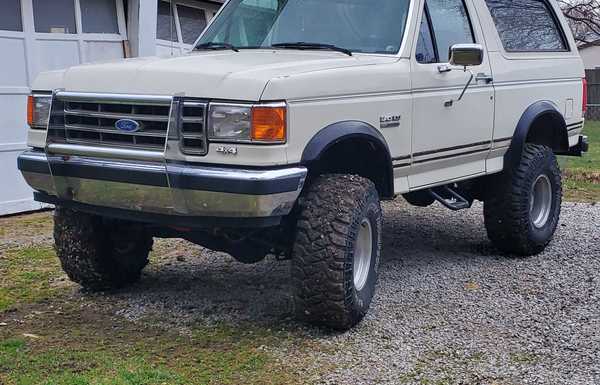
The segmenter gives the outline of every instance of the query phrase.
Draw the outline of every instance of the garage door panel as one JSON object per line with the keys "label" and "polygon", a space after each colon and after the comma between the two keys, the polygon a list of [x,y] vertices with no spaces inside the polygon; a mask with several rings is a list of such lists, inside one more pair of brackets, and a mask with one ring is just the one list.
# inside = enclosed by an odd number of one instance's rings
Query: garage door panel
{"label": "garage door panel", "polygon": [[80,64],[78,41],[65,41],[43,40],[38,40],[36,43],[37,53],[36,57],[37,61],[37,67],[38,71],[55,70],[62,69],[79,64]]}
{"label": "garage door panel", "polygon": [[118,59],[124,57],[122,41],[113,42],[109,41],[90,41],[85,43],[86,60],[89,62],[95,62],[113,60]]}
{"label": "garage door panel", "polygon": [[6,188],[0,188],[0,215],[39,208],[40,204],[33,202],[32,193],[17,169],[16,162],[18,154],[26,147],[27,125],[26,121],[27,109],[26,101],[30,91],[31,84],[40,72],[52,70],[60,70],[86,62],[92,62],[112,60],[124,57],[123,42],[127,37],[125,14],[123,7],[124,0],[0,0],[0,49],[3,53],[0,69],[0,172]]}
{"label": "garage door panel", "polygon": [[0,95],[0,116],[2,117],[0,120],[0,146],[3,144],[26,143],[26,95]]}
{"label": "garage door panel", "polygon": [[0,202],[17,200],[31,198],[31,190],[26,183],[16,166],[17,154],[21,151],[2,151],[0,146],[0,164],[4,165],[2,176],[11,182],[11,189],[0,189]]}
{"label": "garage door panel", "polygon": [[12,151],[8,152],[2,151],[2,147],[0,147],[0,162],[3,166],[2,171],[2,179],[10,183],[10,188],[0,188],[0,216],[16,212],[38,209],[42,206],[32,200],[32,191],[26,183],[16,166],[16,162],[18,151]]}
{"label": "garage door panel", "polygon": [[0,37],[0,48],[3,52],[2,69],[0,72],[0,87],[23,87],[28,85],[27,69],[25,51],[25,41],[21,38]]}

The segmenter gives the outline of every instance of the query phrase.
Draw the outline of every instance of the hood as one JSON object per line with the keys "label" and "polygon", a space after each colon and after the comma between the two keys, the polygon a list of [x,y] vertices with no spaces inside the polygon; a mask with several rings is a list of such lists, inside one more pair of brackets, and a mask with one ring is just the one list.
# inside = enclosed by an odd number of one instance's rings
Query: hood
{"label": "hood", "polygon": [[[240,52],[224,51],[195,52],[185,56],[168,58],[151,57],[122,60],[117,62],[81,65],[64,70],[61,83],[51,88],[63,88],[68,91],[144,94],[182,94],[193,97],[255,101],[260,100],[269,81],[341,68],[348,68],[393,62],[398,58],[370,55],[362,55],[348,56],[338,52],[320,51],[265,50],[241,50]],[[49,82],[41,78],[37,83],[43,86]],[[58,73],[53,72],[54,79]]]}

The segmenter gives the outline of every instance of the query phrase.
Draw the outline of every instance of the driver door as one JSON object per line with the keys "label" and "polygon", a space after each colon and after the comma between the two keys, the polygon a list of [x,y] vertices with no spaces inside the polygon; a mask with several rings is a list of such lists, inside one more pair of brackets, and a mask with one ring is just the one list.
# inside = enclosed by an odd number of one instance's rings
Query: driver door
{"label": "driver door", "polygon": [[411,189],[478,174],[485,172],[485,159],[489,151],[493,133],[494,111],[494,90],[491,80],[491,69],[486,50],[482,65],[468,68],[482,80],[474,79],[461,101],[456,101],[470,78],[470,73],[455,67],[448,71],[449,50],[452,45],[462,43],[478,43],[485,46],[481,30],[475,19],[469,17],[469,10],[463,0],[426,0],[422,13],[419,36],[411,62],[413,105],[413,166],[409,182]]}

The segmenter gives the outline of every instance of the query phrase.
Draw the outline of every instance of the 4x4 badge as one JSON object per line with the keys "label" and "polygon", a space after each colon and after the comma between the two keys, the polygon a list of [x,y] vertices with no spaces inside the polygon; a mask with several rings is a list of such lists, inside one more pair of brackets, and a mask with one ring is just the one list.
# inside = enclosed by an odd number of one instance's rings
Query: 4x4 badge
{"label": "4x4 badge", "polygon": [[385,128],[400,127],[401,115],[385,115],[380,117],[380,128]]}
{"label": "4x4 badge", "polygon": [[220,146],[216,148],[216,152],[220,153],[224,155],[237,155],[238,151],[239,150],[235,147],[232,147]]}

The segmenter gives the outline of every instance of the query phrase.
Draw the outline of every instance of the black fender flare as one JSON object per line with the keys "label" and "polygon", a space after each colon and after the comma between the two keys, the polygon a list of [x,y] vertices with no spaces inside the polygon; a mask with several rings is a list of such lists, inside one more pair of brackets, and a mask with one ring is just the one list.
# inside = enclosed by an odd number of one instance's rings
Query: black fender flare
{"label": "black fender flare", "polygon": [[564,140],[566,140],[566,145],[568,150],[568,135],[566,122],[561,112],[556,108],[555,104],[549,101],[538,101],[528,107],[522,115],[518,123],[512,138],[511,144],[507,152],[504,157],[506,165],[510,165],[511,168],[515,167],[520,160],[530,129],[535,121],[541,117],[546,116],[553,120],[560,128],[564,133],[564,139],[561,145],[564,146]]}
{"label": "black fender flare", "polygon": [[348,139],[361,138],[371,142],[380,151],[382,151],[385,158],[388,170],[386,170],[388,182],[387,190],[385,195],[394,196],[394,184],[392,159],[387,142],[382,134],[375,128],[366,122],[351,120],[334,123],[322,129],[313,136],[307,144],[302,154],[301,161],[302,165],[310,166],[311,163],[317,162],[326,151],[336,144]]}

